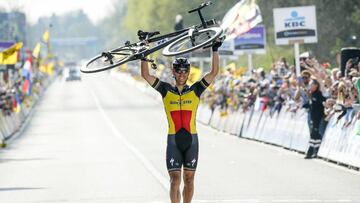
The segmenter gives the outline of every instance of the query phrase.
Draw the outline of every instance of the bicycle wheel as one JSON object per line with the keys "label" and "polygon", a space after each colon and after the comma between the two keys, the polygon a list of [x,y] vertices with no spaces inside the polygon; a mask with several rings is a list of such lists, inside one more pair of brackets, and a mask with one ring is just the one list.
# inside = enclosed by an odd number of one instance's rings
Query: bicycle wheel
{"label": "bicycle wheel", "polygon": [[101,54],[91,59],[84,64],[80,69],[81,72],[86,73],[93,73],[107,70],[115,67],[125,63],[131,60],[132,56],[136,53],[136,50],[129,48],[122,48],[120,49],[116,49],[112,51],[104,53]]}
{"label": "bicycle wheel", "polygon": [[207,28],[200,30],[196,33],[193,34],[193,39],[188,35],[181,37],[165,47],[162,53],[165,56],[174,56],[184,54],[200,48],[211,43],[211,42],[217,38],[221,35],[223,31],[220,27],[210,27],[212,28]]}

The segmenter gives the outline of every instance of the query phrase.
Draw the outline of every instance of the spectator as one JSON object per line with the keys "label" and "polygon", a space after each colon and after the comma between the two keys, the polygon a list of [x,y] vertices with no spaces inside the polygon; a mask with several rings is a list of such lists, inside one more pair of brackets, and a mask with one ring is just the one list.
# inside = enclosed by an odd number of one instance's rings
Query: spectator
{"label": "spectator", "polygon": [[323,102],[326,100],[321,91],[319,82],[317,80],[313,79],[312,81],[311,79],[310,90],[310,117],[312,122],[312,126],[310,136],[309,147],[306,153],[305,159],[311,158],[315,158],[317,155],[319,148],[321,144],[321,137],[320,130],[319,132],[321,122],[324,117],[324,109]]}

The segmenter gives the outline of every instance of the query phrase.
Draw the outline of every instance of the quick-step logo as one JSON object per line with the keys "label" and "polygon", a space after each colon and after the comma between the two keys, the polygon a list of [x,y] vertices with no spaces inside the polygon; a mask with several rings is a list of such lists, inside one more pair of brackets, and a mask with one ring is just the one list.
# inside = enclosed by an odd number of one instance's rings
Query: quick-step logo
{"label": "quick-step logo", "polygon": [[[180,104],[180,100],[176,100],[178,101],[170,101],[170,103],[169,101],[170,105],[179,105]],[[183,105],[186,104],[191,104],[192,102],[192,100],[182,100],[181,104]]]}

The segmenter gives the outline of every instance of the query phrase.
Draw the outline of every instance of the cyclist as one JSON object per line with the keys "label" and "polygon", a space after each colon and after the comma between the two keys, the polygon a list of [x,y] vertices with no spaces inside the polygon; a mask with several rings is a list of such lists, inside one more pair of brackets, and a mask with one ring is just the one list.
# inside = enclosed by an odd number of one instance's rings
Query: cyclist
{"label": "cyclist", "polygon": [[198,160],[198,140],[196,128],[196,113],[201,94],[214,80],[219,71],[219,56],[217,50],[222,45],[222,40],[217,40],[213,43],[212,50],[212,67],[210,72],[208,73],[199,81],[190,86],[186,85],[190,70],[190,62],[184,57],[176,58],[173,62],[172,72],[176,83],[174,86],[160,80],[154,76],[150,75],[147,62],[141,60],[141,76],[155,89],[162,95],[164,105],[169,127],[168,132],[166,155],[166,162],[168,171],[170,178],[170,198],[172,203],[180,203],[181,197],[180,191],[181,175],[183,173],[184,188],[183,189],[183,203],[190,203],[194,192],[194,178]]}

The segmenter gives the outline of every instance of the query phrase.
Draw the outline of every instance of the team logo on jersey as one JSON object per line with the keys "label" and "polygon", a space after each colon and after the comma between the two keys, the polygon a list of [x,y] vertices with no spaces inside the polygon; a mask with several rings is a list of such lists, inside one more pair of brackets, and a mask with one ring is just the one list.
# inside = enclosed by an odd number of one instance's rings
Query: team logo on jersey
{"label": "team logo on jersey", "polygon": [[[192,100],[182,100],[181,103],[183,105],[187,104],[191,104],[192,102]],[[171,106],[172,105],[179,105],[180,104],[180,100],[176,101],[171,101],[169,102]]]}
{"label": "team logo on jersey", "polygon": [[174,159],[172,157],[170,161],[171,166],[173,166],[174,162]]}
{"label": "team logo on jersey", "polygon": [[192,168],[196,162],[196,159],[194,159],[190,162],[192,163]]}

